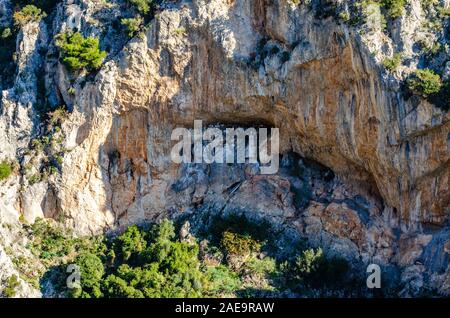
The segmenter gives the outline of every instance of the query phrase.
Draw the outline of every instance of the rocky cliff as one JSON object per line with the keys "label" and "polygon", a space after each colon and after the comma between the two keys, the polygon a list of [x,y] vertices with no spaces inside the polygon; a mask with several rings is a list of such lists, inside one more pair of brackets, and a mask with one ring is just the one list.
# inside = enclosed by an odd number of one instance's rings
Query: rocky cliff
{"label": "rocky cliff", "polygon": [[[391,279],[402,284],[401,296],[413,296],[426,287],[447,295],[450,291],[450,226],[449,222],[450,128],[448,107],[440,107],[422,98],[404,93],[404,79],[427,62],[448,77],[448,19],[441,19],[442,29],[427,28],[423,25],[439,16],[437,7],[410,0],[399,18],[382,23],[370,21],[353,24],[343,18],[352,13],[356,1],[333,1],[333,15],[320,12],[326,1],[313,1],[308,4],[284,0],[223,0],[165,1],[158,6],[153,17],[138,35],[130,39],[116,30],[113,22],[132,9],[121,1],[66,0],[56,5],[45,20],[28,23],[21,28],[16,39],[16,69],[12,82],[1,84],[0,125],[0,160],[16,160],[15,170],[9,178],[0,182],[0,224],[32,223],[37,217],[53,218],[84,235],[102,232],[145,220],[149,220],[241,211],[256,217],[263,217],[306,238],[314,245],[323,246],[328,253],[341,255],[355,263],[383,265]],[[174,164],[170,158],[172,130],[177,127],[192,127],[194,119],[200,119],[209,125],[261,125],[280,128],[281,168],[276,175],[260,175],[258,165]],[[56,34],[71,28],[99,38],[108,55],[99,71],[74,75],[58,59],[58,50],[53,39]],[[67,110],[57,129],[48,127],[38,107],[44,101],[54,107],[64,105]],[[442,48],[430,62],[415,47],[423,40],[435,40]],[[393,72],[386,71],[381,61],[397,52],[402,52],[402,64]],[[4,227],[0,230],[3,246],[11,245],[11,238],[22,235]],[[6,25],[12,4],[7,0],[1,2],[2,23]],[[54,173],[46,167],[57,158],[59,171]],[[448,9],[449,0],[434,4]]]}

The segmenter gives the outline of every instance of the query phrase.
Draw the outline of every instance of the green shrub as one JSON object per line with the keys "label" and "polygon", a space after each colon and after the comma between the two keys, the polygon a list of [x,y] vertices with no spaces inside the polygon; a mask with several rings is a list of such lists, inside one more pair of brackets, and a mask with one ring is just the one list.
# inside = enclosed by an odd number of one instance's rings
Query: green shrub
{"label": "green shrub", "polygon": [[344,22],[349,22],[351,18],[350,15],[350,13],[346,11],[342,11],[344,12],[340,12],[338,16],[340,20],[342,20]]}
{"label": "green shrub", "polygon": [[427,98],[429,95],[434,94],[439,92],[442,86],[442,83],[439,75],[434,73],[431,69],[422,69],[420,70],[416,70],[410,77],[407,81],[407,87],[411,92],[424,98]]}
{"label": "green shrub", "polygon": [[[262,258],[251,257],[238,272],[222,264],[210,267],[199,260],[199,246],[197,242],[184,242],[176,238],[174,224],[167,220],[150,226],[140,227],[132,225],[121,235],[107,239],[103,236],[83,238],[73,238],[59,227],[51,226],[48,222],[39,219],[31,226],[32,236],[32,252],[40,257],[51,268],[46,274],[58,292],[65,292],[68,297],[125,297],[129,298],[156,297],[170,298],[234,296],[242,294],[243,277],[250,275],[259,282],[265,277],[268,290],[283,290],[288,284],[278,285],[278,281],[283,279],[287,267],[290,276],[286,275],[288,283],[307,286],[315,281],[325,282],[335,277],[341,282],[342,273],[347,271],[346,263],[339,260],[328,260],[324,258],[320,249],[306,250],[295,259],[289,257],[289,266],[283,267],[273,258],[266,256]],[[237,241],[243,245],[245,251],[257,250],[260,243],[248,235],[238,234],[226,230],[223,237],[228,237],[232,248],[238,250]],[[68,291],[65,283],[67,275],[65,265],[55,266],[56,261],[66,264],[77,264],[80,269],[81,279],[79,287]],[[227,227],[235,228],[240,226],[228,223]],[[325,287],[332,284],[325,283]]]}
{"label": "green shrub", "polygon": [[436,41],[432,43],[429,43],[425,40],[421,40],[417,42],[420,46],[423,54],[430,56],[436,55],[440,51],[442,47],[440,43]]}
{"label": "green shrub", "polygon": [[385,58],[382,62],[383,66],[389,71],[392,72],[396,70],[400,64],[401,62],[401,58],[402,58],[400,53],[395,53],[392,58]]}
{"label": "green shrub", "polygon": [[60,106],[61,107],[57,107],[54,111],[48,113],[48,118],[49,124],[53,127],[57,125],[61,125],[66,118],[67,118],[68,114],[67,110],[64,107]]}
{"label": "green shrub", "polygon": [[5,161],[0,162],[0,181],[8,178],[12,173],[13,169],[13,165],[9,162],[4,160]]}
{"label": "green shrub", "polygon": [[260,250],[261,246],[259,242],[248,235],[244,235],[228,231],[224,231],[221,242],[221,245],[224,249],[228,255],[247,255],[253,252]]}
{"label": "green shrub", "polygon": [[347,282],[347,277],[350,267],[347,261],[341,257],[326,258],[321,248],[315,249],[312,248],[305,250],[295,258],[293,262],[286,262],[281,264],[280,267],[281,271],[285,278],[285,283],[295,290],[299,290],[308,291],[303,288],[328,289],[336,289],[343,290],[347,288],[351,289],[353,287]]}
{"label": "green shrub", "polygon": [[88,252],[84,252],[75,257],[75,264],[79,266],[80,272],[80,288],[75,288],[72,292],[72,296],[77,298],[82,297],[93,297],[98,298],[103,296],[103,295],[100,289],[101,280],[105,272],[102,261],[97,255]]}
{"label": "green shrub", "polygon": [[53,165],[51,165],[47,167],[46,170],[47,175],[54,175],[58,173],[59,171],[57,167]]}
{"label": "green shrub", "polygon": [[298,256],[295,261],[295,270],[298,276],[303,276],[301,275],[309,274],[318,269],[321,262],[323,258],[323,253],[321,247],[316,250],[312,249],[308,249],[302,252],[302,254]]}
{"label": "green shrub", "polygon": [[441,6],[443,7],[438,7],[438,11],[441,18],[449,17],[450,15],[450,7],[445,7]]}
{"label": "green shrub", "polygon": [[238,274],[232,271],[224,265],[218,265],[220,266],[208,268],[207,274],[209,284],[208,285],[208,290],[213,296],[217,295],[234,293],[236,291],[242,286],[242,282]]}
{"label": "green shrub", "polygon": [[100,68],[103,61],[106,56],[106,52],[100,50],[99,44],[99,40],[93,37],[89,37],[85,38],[80,32],[66,32],[65,33],[61,33],[56,36],[56,45],[61,49],[61,60],[68,69],[74,71],[83,69],[94,70]]}
{"label": "green shrub", "polygon": [[[142,292],[131,285],[124,279],[113,274],[110,274],[105,280],[102,284],[105,295],[109,297],[120,298],[144,298],[144,294]],[[140,283],[135,279],[133,279],[133,284]]]}
{"label": "green shrub", "polygon": [[80,288],[68,293],[72,297],[128,297],[132,298],[151,297],[199,297],[208,293],[208,275],[200,270],[200,262],[198,258],[198,245],[175,240],[174,225],[169,221],[165,220],[160,224],[152,226],[150,230],[144,230],[134,225],[129,227],[122,235],[118,236],[108,243],[108,247],[100,252],[103,258],[97,256],[92,252],[81,252],[75,259],[76,264],[80,266],[81,276],[87,276],[87,280],[82,279]]}
{"label": "green shrub", "polygon": [[20,10],[21,11],[17,11],[13,14],[14,24],[17,26],[23,26],[31,22],[39,22],[42,18],[46,17],[46,13],[44,12],[40,9],[33,5],[27,5]]}
{"label": "green shrub", "polygon": [[12,36],[12,32],[10,28],[6,27],[8,28],[4,28],[1,33],[1,37],[3,40],[7,39]]}
{"label": "green shrub", "polygon": [[145,14],[149,13],[151,9],[153,4],[153,0],[129,0],[129,2],[135,6],[140,13]]}
{"label": "green shrub", "polygon": [[253,257],[246,265],[246,268],[252,273],[257,274],[263,276],[267,274],[272,274],[277,271],[276,270],[277,267],[275,259],[274,259],[270,257],[265,257],[261,259]]}
{"label": "green shrub", "polygon": [[35,173],[37,174],[34,174],[27,178],[29,185],[33,185],[41,181],[42,179],[42,177],[40,173]]}
{"label": "green shrub", "polygon": [[10,298],[14,297],[15,296],[17,292],[16,290],[19,285],[20,287],[20,284],[17,275],[13,275],[7,279],[5,289],[4,287],[3,293],[5,297]]}
{"label": "green shrub", "polygon": [[127,18],[121,19],[121,24],[125,27],[127,35],[130,37],[132,37],[136,35],[140,30],[143,24],[143,20],[142,17],[138,16],[139,17],[131,18]]}
{"label": "green shrub", "polygon": [[405,0],[382,0],[381,2],[385,9],[386,9],[389,16],[390,17],[394,19],[401,16],[402,15],[407,1]]}
{"label": "green shrub", "polygon": [[71,88],[68,88],[67,92],[71,95],[75,95],[76,93],[76,89],[73,87],[69,87]]}
{"label": "green shrub", "polygon": [[206,230],[205,236],[211,236],[212,242],[218,246],[223,237],[223,233],[227,231],[229,232],[238,233],[242,235],[251,237],[261,243],[267,240],[270,235],[270,224],[265,220],[252,220],[248,218],[243,214],[233,214],[226,216],[216,216],[211,220],[211,224]]}
{"label": "green shrub", "polygon": [[33,254],[51,264],[56,259],[67,255],[73,251],[73,242],[69,238],[62,228],[51,226],[45,219],[37,218],[31,227],[34,239],[30,247]]}
{"label": "green shrub", "polygon": [[421,0],[421,4],[425,9],[428,8],[433,5],[438,3],[438,0]]}
{"label": "green shrub", "polygon": [[124,260],[128,260],[134,254],[143,252],[146,247],[147,243],[144,237],[144,233],[135,225],[128,227],[126,231],[121,235],[115,241],[119,248]]}

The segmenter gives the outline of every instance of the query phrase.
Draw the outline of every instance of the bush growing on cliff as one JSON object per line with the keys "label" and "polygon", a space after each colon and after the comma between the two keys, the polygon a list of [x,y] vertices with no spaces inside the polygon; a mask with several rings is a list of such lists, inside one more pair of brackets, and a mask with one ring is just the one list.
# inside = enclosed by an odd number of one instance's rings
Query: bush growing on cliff
{"label": "bush growing on cliff", "polygon": [[221,245],[224,249],[228,255],[248,255],[249,253],[258,251],[261,247],[261,244],[250,236],[232,232],[228,231],[224,231],[221,243]]}
{"label": "bush growing on cliff", "polygon": [[209,268],[206,274],[208,278],[208,288],[209,292],[213,295],[225,294],[226,295],[232,294],[242,286],[242,281],[238,274],[232,271],[227,267],[223,265],[218,266]]}
{"label": "bush growing on cliff", "polygon": [[127,35],[131,37],[135,36],[140,30],[143,24],[143,20],[142,17],[138,16],[134,18],[127,18],[121,19],[121,24],[125,27]]}
{"label": "bush growing on cliff", "polygon": [[17,275],[13,275],[9,277],[6,282],[6,286],[3,291],[4,296],[8,298],[11,298],[15,296],[17,292],[17,288],[20,284]]}
{"label": "bush growing on cliff", "polygon": [[55,226],[51,226],[46,220],[39,218],[31,225],[31,230],[34,240],[29,246],[32,253],[48,263],[52,263],[56,258],[60,258],[69,254],[69,252],[73,251],[73,243],[68,236],[68,234],[62,228]]}
{"label": "bush growing on cliff", "polygon": [[386,9],[389,16],[390,17],[394,19],[401,16],[403,14],[404,8],[406,4],[406,0],[382,0],[381,2],[385,9]]}
{"label": "bush growing on cliff", "polygon": [[106,55],[106,52],[100,50],[98,38],[90,37],[85,38],[80,32],[66,32],[65,33],[61,33],[56,36],[56,45],[61,49],[61,60],[68,69],[74,71],[83,69],[92,70],[99,69]]}
{"label": "bush growing on cliff", "polygon": [[33,5],[27,5],[24,7],[19,11],[15,12],[13,16],[15,26],[23,26],[31,22],[39,22],[42,18],[46,17],[46,13],[44,12],[40,9]]}
{"label": "bush growing on cliff", "polygon": [[[154,297],[206,297],[250,295],[268,295],[267,292],[288,289],[303,292],[309,285],[319,288],[332,286],[332,282],[338,281],[347,270],[346,263],[326,259],[320,249],[305,250],[297,257],[293,254],[289,254],[286,267],[280,263],[287,258],[270,257],[260,251],[261,233],[257,225],[247,229],[246,226],[256,223],[239,216],[221,219],[216,228],[227,229],[218,236],[227,238],[222,248],[239,253],[246,253],[250,251],[250,257],[240,258],[244,262],[239,266],[232,266],[221,259],[211,262],[213,256],[207,246],[202,245],[202,253],[196,241],[181,241],[176,237],[174,224],[166,219],[161,223],[142,227],[131,225],[123,234],[109,238],[102,236],[92,238],[73,238],[67,233],[43,220],[39,220],[31,226],[33,242],[31,246],[34,255],[38,255],[51,269],[44,276],[51,281],[58,293],[63,292],[70,297],[127,297],[131,298]],[[67,289],[66,283],[68,263],[79,265],[81,279],[79,286],[73,289]],[[236,220],[244,220],[245,226],[240,225]],[[253,233],[258,239],[248,233]],[[265,239],[268,233],[263,233]],[[237,241],[243,246],[237,246]]]}
{"label": "bush growing on cliff", "polygon": [[397,53],[391,58],[385,58],[382,62],[383,66],[389,71],[392,72],[396,70],[400,64],[401,62],[401,54]]}
{"label": "bush growing on cliff", "polygon": [[153,0],[129,0],[130,3],[134,5],[139,12],[143,14],[148,14],[150,11],[153,5]]}
{"label": "bush growing on cliff", "polygon": [[5,28],[0,32],[2,40],[5,40],[12,36],[12,32],[10,28],[6,27],[8,28]]}
{"label": "bush growing on cliff", "polygon": [[302,252],[302,254],[298,256],[295,261],[295,269],[299,276],[305,275],[317,270],[319,265],[323,258],[323,254],[322,249],[318,248],[317,250],[312,249],[308,249]]}
{"label": "bush growing on cliff", "polygon": [[348,263],[345,259],[338,257],[326,258],[321,248],[311,248],[302,251],[300,254],[295,257],[293,261],[287,261],[280,266],[282,274],[286,280],[286,284],[291,286],[295,290],[303,290],[311,288],[329,288],[333,289],[337,288],[342,289],[346,287],[350,287],[350,282],[346,282],[350,267]]}
{"label": "bush growing on cliff", "polygon": [[9,162],[4,160],[5,161],[0,162],[0,181],[1,181],[8,178],[12,173],[13,169],[13,167],[12,163]]}
{"label": "bush growing on cliff", "polygon": [[65,106],[61,106],[59,107],[58,107],[54,110],[48,113],[48,122],[51,127],[56,127],[57,125],[61,125],[66,118],[67,118],[68,114],[67,110],[63,107]]}
{"label": "bush growing on cliff", "polygon": [[411,92],[424,98],[426,98],[431,95],[439,92],[442,86],[442,84],[440,76],[429,69],[423,69],[419,70],[416,70],[410,77],[407,81],[407,87]]}

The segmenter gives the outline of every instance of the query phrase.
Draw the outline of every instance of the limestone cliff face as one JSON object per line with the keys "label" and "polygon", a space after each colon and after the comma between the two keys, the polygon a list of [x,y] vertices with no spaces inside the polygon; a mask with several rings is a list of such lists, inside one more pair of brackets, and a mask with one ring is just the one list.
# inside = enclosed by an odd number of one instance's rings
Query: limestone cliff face
{"label": "limestone cliff face", "polygon": [[[449,240],[450,114],[422,99],[402,97],[399,80],[407,68],[388,76],[380,65],[380,57],[372,51],[384,45],[391,50],[401,42],[414,61],[408,36],[421,26],[410,19],[418,11],[416,0],[399,24],[393,26],[393,39],[371,34],[362,36],[352,28],[331,18],[317,20],[310,10],[287,1],[196,0],[171,3],[160,10],[143,36],[134,38],[125,44],[108,39],[112,54],[95,77],[72,78],[62,65],[53,61],[45,61],[48,94],[72,108],[62,127],[63,146],[66,150],[60,175],[31,186],[25,192],[11,191],[8,200],[2,199],[2,210],[21,212],[29,222],[38,216],[59,218],[82,234],[93,233],[142,220],[206,213],[242,211],[270,218],[275,223],[289,226],[315,244],[324,246],[330,251],[364,263],[374,262],[402,267],[399,279],[406,285],[402,295],[410,295],[424,284],[448,293],[450,289]],[[255,165],[176,165],[170,159],[172,129],[179,126],[191,127],[195,118],[208,124],[263,125],[280,128],[282,167],[276,175],[262,176]],[[97,28],[86,21],[115,8],[99,9],[86,1],[64,3],[58,7],[52,33],[74,26],[92,34],[100,34]],[[20,120],[8,117],[8,92],[3,92],[0,121],[2,158],[19,153],[20,143],[12,140],[7,125],[20,127]],[[13,108],[20,114],[21,108],[30,110],[18,101]],[[23,129],[29,135],[33,134],[32,125]],[[2,189],[16,189],[12,185],[2,185]],[[75,94],[66,93],[70,87],[76,88]],[[328,168],[311,164],[311,159]]]}
{"label": "limestone cliff face", "polygon": [[[109,152],[116,151],[120,154],[118,169],[123,170],[128,161],[135,167],[133,180],[141,179],[152,180],[151,175],[164,173],[175,168],[168,158],[171,130],[178,125],[192,125],[194,119],[202,119],[208,122],[231,122],[238,123],[263,122],[281,128],[282,147],[321,162],[343,177],[368,183],[382,196],[388,210],[393,210],[404,228],[417,229],[421,223],[445,224],[448,214],[448,179],[449,175],[448,134],[448,114],[424,101],[405,102],[380,75],[380,70],[356,35],[346,27],[337,25],[332,20],[316,21],[308,13],[291,7],[283,2],[270,5],[263,2],[217,2],[206,5],[201,3],[187,4],[174,11],[162,11],[143,39],[133,39],[114,61],[108,62],[92,83],[88,83],[70,104],[74,104],[74,127],[67,127],[71,135],[68,146],[75,149],[72,157],[84,162],[81,171],[90,171],[87,166],[90,157],[95,163],[88,177],[96,171],[101,189],[110,181],[105,160]],[[267,38],[266,49],[277,47],[280,53],[267,56],[256,65],[251,65],[260,38]],[[92,189],[87,192],[97,195],[93,212],[104,206],[108,212],[114,209],[114,204],[107,200],[108,193],[96,194]],[[66,179],[79,179],[83,174],[73,173],[73,160],[68,160],[66,165],[70,172]],[[113,211],[117,215],[127,210],[127,205],[119,199],[122,211]],[[125,193],[131,190],[127,184],[123,184]],[[78,150],[90,155],[79,156]],[[182,34],[176,33],[180,28],[186,31]],[[136,200],[132,195],[129,204]]]}

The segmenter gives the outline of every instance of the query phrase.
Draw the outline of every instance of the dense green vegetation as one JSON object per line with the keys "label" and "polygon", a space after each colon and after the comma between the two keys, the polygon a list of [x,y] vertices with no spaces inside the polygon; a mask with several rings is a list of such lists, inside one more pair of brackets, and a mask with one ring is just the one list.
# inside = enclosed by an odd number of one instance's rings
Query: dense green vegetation
{"label": "dense green vegetation", "polygon": [[121,23],[125,28],[126,32],[130,38],[136,35],[141,29],[144,21],[143,20],[141,16],[138,16],[134,18],[127,18],[121,19]]}
{"label": "dense green vegetation", "polygon": [[400,53],[395,53],[392,58],[387,58],[382,61],[383,66],[388,70],[388,71],[393,72],[397,69],[401,62],[401,58],[402,58]]}
{"label": "dense green vegetation", "polygon": [[148,14],[150,11],[153,5],[153,0],[129,0],[130,3],[135,6],[138,11],[143,14]]}
{"label": "dense green vegetation", "polygon": [[[42,283],[50,280],[58,291],[69,297],[188,297],[257,296],[277,295],[284,292],[306,294],[312,289],[331,288],[340,288],[348,283],[348,264],[340,259],[327,259],[321,249],[306,249],[301,247],[295,252],[285,257],[276,256],[272,251],[267,239],[272,237],[270,227],[265,221],[258,222],[249,220],[243,216],[235,215],[225,218],[214,218],[205,231],[208,235],[208,240],[181,240],[177,237],[175,225],[169,221],[143,226],[130,226],[120,235],[113,237],[76,238],[62,228],[42,220],[37,220],[33,225],[29,226],[32,233],[32,243],[28,247],[49,269],[42,279]],[[80,284],[71,290],[66,287],[67,269],[68,264],[78,264],[81,278]]]}
{"label": "dense green vegetation", "polygon": [[12,275],[7,279],[5,287],[3,291],[3,295],[8,298],[11,298],[15,296],[17,292],[17,288],[20,284],[17,276],[16,275]]}
{"label": "dense green vegetation", "polygon": [[409,90],[413,93],[422,97],[426,98],[431,95],[437,93],[441,90],[442,84],[440,76],[429,69],[421,69],[415,71],[410,77],[407,81],[407,86]]}
{"label": "dense green vegetation", "polygon": [[384,7],[387,11],[389,17],[394,18],[400,17],[403,14],[404,8],[407,2],[406,0],[381,0],[381,2]]}
{"label": "dense green vegetation", "polygon": [[99,44],[99,40],[93,37],[89,37],[85,38],[80,32],[66,32],[65,33],[61,33],[56,36],[56,45],[61,49],[61,60],[69,70],[74,71],[84,69],[91,71],[99,68],[106,56],[106,52],[100,50]]}
{"label": "dense green vegetation", "polygon": [[11,174],[13,170],[13,166],[11,162],[4,160],[0,162],[0,181],[1,181],[8,178]]}
{"label": "dense green vegetation", "polygon": [[33,22],[38,22],[47,15],[47,14],[37,7],[33,5],[30,4],[25,6],[19,11],[16,11],[13,16],[14,20],[14,24],[17,26],[23,26],[28,23]]}

